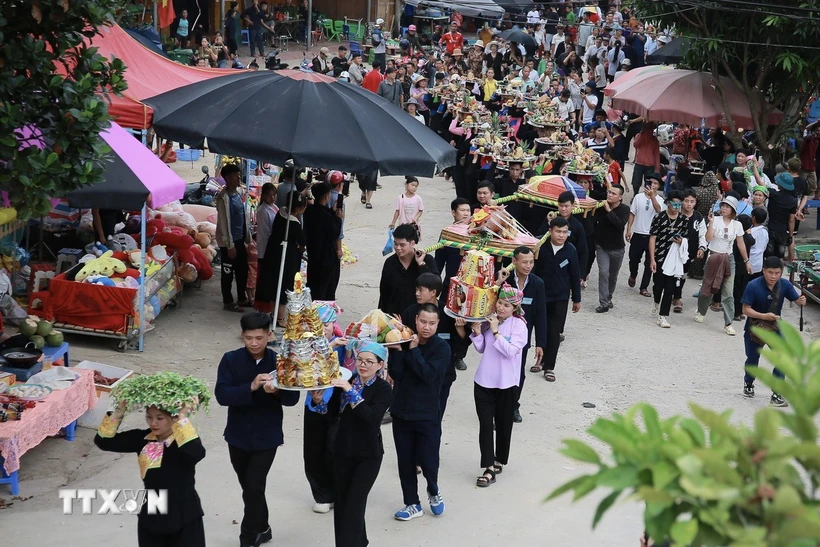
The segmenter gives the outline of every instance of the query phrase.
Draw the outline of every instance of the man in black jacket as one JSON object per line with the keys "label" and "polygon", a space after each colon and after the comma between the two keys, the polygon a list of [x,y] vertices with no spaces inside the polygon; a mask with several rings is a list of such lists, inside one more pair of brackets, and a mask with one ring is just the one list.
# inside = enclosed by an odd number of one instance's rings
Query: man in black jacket
{"label": "man in black jacket", "polygon": [[425,303],[419,307],[415,320],[415,338],[410,342],[408,351],[394,351],[389,363],[389,373],[394,382],[393,403],[390,410],[393,420],[393,435],[397,454],[398,468],[405,506],[394,514],[397,520],[408,521],[423,515],[418,493],[416,465],[420,466],[427,483],[427,489],[431,512],[437,516],[444,512],[445,507],[438,484],[439,453],[441,434],[441,425],[439,413],[439,402],[442,383],[450,360],[450,348],[436,333],[439,322],[439,310],[435,303]]}
{"label": "man in black jacket", "polygon": [[239,479],[244,505],[244,515],[240,530],[240,547],[256,547],[272,538],[265,492],[267,475],[275,457],[278,446],[283,444],[283,406],[295,406],[300,398],[297,391],[280,391],[272,385],[271,381],[276,371],[276,354],[266,346],[270,337],[271,317],[267,314],[252,312],[243,316],[240,323],[245,347],[224,354],[218,368],[215,395],[220,405],[228,407],[228,416],[224,436],[228,446],[231,463]]}
{"label": "man in black jacket", "polygon": [[[571,191],[563,191],[558,198],[558,216],[566,219],[569,227],[569,233],[567,242],[572,244],[576,248],[582,278],[584,277],[585,269],[588,263],[590,250],[587,244],[586,232],[581,222],[576,218],[572,214],[576,199],[575,194]],[[550,228],[549,218],[547,219],[538,231],[538,235],[542,236],[548,232]]]}
{"label": "man in black jacket", "polygon": [[426,272],[439,273],[433,256],[429,256],[422,250],[415,247],[418,242],[418,235],[414,227],[408,224],[404,224],[397,227],[393,233],[393,238],[395,254],[387,258],[384,263],[380,279],[378,308],[390,315],[400,314],[415,302],[415,282],[419,275]]}
{"label": "man in black jacket", "polygon": [[331,197],[331,186],[325,182],[312,185],[311,190],[314,198],[312,204],[308,204],[304,214],[304,228],[306,239],[308,243],[307,250],[308,257],[307,264],[308,279],[307,284],[315,300],[335,301],[336,297],[335,292],[339,282],[340,274],[340,259],[337,253],[337,241],[340,235],[344,216],[343,208],[330,209],[328,205]]}
{"label": "man in black jacket", "polygon": [[560,342],[560,336],[563,331],[569,306],[570,294],[573,302],[572,307],[573,313],[579,312],[581,305],[580,270],[577,252],[574,246],[567,241],[569,233],[569,223],[565,218],[558,216],[550,222],[549,241],[541,247],[534,271],[545,282],[547,326],[547,336],[545,353],[542,367],[546,381],[555,382],[554,370]]}
{"label": "man in black jacket", "polygon": [[604,206],[596,210],[595,214],[596,228],[596,249],[599,271],[599,306],[594,310],[598,313],[606,313],[613,307],[612,298],[617,282],[618,275],[623,262],[625,251],[624,230],[629,218],[630,211],[628,206],[623,203],[624,188],[619,185],[612,185],[608,190]]}
{"label": "man in black jacket", "polygon": [[522,423],[522,418],[520,412],[520,398],[525,378],[525,366],[533,330],[535,331],[535,346],[536,362],[532,369],[540,372],[547,338],[547,305],[544,281],[532,272],[535,264],[535,257],[533,251],[524,245],[514,249],[512,264],[514,268],[512,275],[505,269],[501,270],[500,275],[501,282],[506,280],[510,285],[523,291],[522,307],[528,330],[527,338],[528,342],[522,351],[521,372],[518,394],[518,401],[513,418],[515,423]]}

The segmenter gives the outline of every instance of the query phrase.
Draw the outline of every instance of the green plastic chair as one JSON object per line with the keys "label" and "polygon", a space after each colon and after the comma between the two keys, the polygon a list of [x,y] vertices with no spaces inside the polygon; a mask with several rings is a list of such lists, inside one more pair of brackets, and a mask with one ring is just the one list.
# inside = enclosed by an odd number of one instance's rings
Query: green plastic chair
{"label": "green plastic chair", "polygon": [[334,24],[333,20],[329,19],[325,19],[321,21],[321,26],[324,32],[326,39],[329,41],[340,38],[338,34],[334,28]]}
{"label": "green plastic chair", "polygon": [[340,20],[333,21],[333,28],[336,39],[342,42],[343,34],[344,21]]}

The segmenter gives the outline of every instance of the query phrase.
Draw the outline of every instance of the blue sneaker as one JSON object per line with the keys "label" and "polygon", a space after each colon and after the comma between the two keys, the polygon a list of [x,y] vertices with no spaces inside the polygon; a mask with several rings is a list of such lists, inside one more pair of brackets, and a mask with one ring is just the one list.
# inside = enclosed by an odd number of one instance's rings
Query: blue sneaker
{"label": "blue sneaker", "polygon": [[424,513],[420,504],[414,505],[407,505],[402,509],[396,512],[394,516],[396,520],[407,521],[423,516]]}
{"label": "blue sneaker", "polygon": [[443,514],[445,510],[445,504],[440,491],[437,494],[429,496],[428,498],[430,505],[430,510],[434,516],[439,516]]}

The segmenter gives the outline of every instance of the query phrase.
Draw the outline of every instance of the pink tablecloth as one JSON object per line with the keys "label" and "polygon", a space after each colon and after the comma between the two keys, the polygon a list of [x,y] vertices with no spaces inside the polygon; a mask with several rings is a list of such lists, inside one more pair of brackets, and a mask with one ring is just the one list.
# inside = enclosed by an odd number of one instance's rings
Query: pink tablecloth
{"label": "pink tablecloth", "polygon": [[18,470],[20,466],[20,457],[30,449],[36,446],[46,438],[57,434],[61,429],[77,419],[96,404],[97,396],[93,380],[93,370],[71,368],[73,372],[80,374],[80,378],[73,382],[71,388],[53,391],[44,401],[39,401],[34,409],[28,409],[24,411],[22,420],[0,423],[0,453],[4,459],[4,470],[9,474]]}

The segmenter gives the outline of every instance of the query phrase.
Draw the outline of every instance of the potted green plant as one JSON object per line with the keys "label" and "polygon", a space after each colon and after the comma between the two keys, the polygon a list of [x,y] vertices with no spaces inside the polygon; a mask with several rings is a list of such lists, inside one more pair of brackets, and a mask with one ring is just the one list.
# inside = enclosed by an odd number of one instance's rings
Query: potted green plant
{"label": "potted green plant", "polygon": [[[820,403],[820,339],[806,345],[798,331],[787,323],[779,322],[780,334],[762,330],[756,333],[768,346],[761,354],[785,374],[785,379],[776,378],[770,370],[748,366],[748,372],[783,396],[791,407],[786,411],[766,407],[756,412],[753,425],[730,423],[730,411],[716,412],[690,402],[692,417],[673,416],[662,420],[653,406],[641,403],[630,408],[627,412],[598,420],[587,431],[608,446],[611,456],[604,459],[597,450],[579,440],[564,440],[563,455],[596,466],[598,471],[577,477],[554,490],[547,498],[547,502],[571,491],[575,502],[599,488],[611,491],[598,505],[592,523],[593,528],[620,497],[627,497],[644,502],[645,532],[658,543],[667,542],[672,545],[803,547],[820,545],[820,514],[817,497],[820,480],[820,451],[816,421]],[[642,424],[635,423],[639,413]]]}

